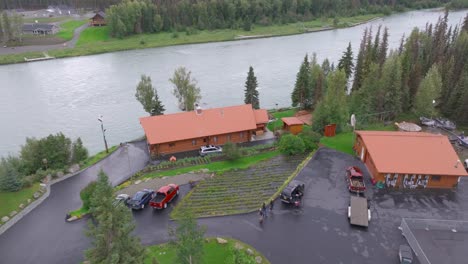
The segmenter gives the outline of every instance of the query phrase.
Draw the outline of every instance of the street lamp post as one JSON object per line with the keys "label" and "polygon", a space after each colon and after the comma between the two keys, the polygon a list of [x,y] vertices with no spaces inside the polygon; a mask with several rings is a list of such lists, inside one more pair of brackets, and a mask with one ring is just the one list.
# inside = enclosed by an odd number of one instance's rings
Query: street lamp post
{"label": "street lamp post", "polygon": [[104,129],[103,122],[103,117],[101,114],[98,118],[98,120],[101,124],[101,128],[103,136],[104,143],[105,145],[106,153],[109,153],[108,149],[108,145],[106,140],[105,133],[106,129]]}

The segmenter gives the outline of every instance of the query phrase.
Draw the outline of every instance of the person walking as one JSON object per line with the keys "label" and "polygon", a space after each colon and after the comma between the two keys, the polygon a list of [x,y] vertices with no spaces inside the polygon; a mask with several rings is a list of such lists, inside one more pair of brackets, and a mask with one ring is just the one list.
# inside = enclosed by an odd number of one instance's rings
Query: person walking
{"label": "person walking", "polygon": [[259,219],[259,223],[262,224],[263,224],[264,218],[264,214],[262,208],[260,208],[259,211],[260,218]]}
{"label": "person walking", "polygon": [[273,210],[274,202],[273,198],[270,202],[269,206],[270,210],[271,213]]}
{"label": "person walking", "polygon": [[267,216],[267,212],[265,203],[263,203],[261,209],[264,216],[265,218]]}

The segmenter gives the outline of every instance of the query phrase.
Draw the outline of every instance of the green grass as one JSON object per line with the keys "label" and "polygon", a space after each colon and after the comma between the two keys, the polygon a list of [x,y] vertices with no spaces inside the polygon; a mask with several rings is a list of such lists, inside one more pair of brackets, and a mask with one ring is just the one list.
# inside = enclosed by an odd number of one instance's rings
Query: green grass
{"label": "green grass", "polygon": [[[355,137],[353,132],[345,132],[336,135],[335,137],[323,137],[320,141],[320,143],[330,148],[335,149],[342,152],[354,155],[353,147],[354,143]],[[388,131],[395,131],[396,129],[393,124],[389,125],[385,125],[381,123],[377,123],[373,124],[369,124],[360,130],[367,130]]]}
{"label": "green grass", "polygon": [[98,42],[102,42],[107,41],[110,37],[109,29],[106,25],[105,27],[89,27],[82,32],[79,39],[77,43],[78,46]]}
{"label": "green grass", "polygon": [[186,173],[193,171],[199,171],[203,169],[207,169],[211,172],[221,172],[230,170],[235,169],[244,169],[256,164],[260,162],[274,157],[279,155],[279,151],[276,150],[264,153],[256,155],[244,157],[234,161],[225,161],[213,162],[209,164],[186,167],[166,171],[158,172],[154,172],[141,176],[144,178],[153,178],[167,176],[173,176]]}
{"label": "green grass", "polygon": [[81,165],[81,169],[83,169],[91,166],[95,164],[101,160],[105,158],[109,155],[113,153],[118,147],[117,145],[115,146],[111,146],[113,147],[109,148],[109,153],[105,153],[107,152],[104,150],[90,157],[89,157],[84,161],[82,167]]}
{"label": "green grass", "polygon": [[58,34],[57,32],[57,36],[67,41],[72,39],[73,37],[74,30],[81,26],[87,23],[87,20],[72,20],[62,23],[60,26],[61,29],[60,30]]}
{"label": "green grass", "polygon": [[72,216],[75,216],[80,218],[81,217],[86,214],[90,211],[82,207],[78,209],[70,212],[68,213]]}
{"label": "green grass", "polygon": [[20,211],[19,206],[21,204],[27,205],[27,200],[29,199],[33,200],[33,194],[38,191],[40,187],[39,183],[35,183],[32,187],[23,189],[17,192],[0,192],[0,218],[4,216],[9,216],[10,212],[15,210],[18,212]]}
{"label": "green grass", "polygon": [[[235,244],[236,243],[240,244],[244,247],[241,250],[245,251],[248,247],[254,251],[254,255],[250,257],[254,263],[255,261],[255,256],[262,256],[262,263],[266,264],[270,263],[263,255],[258,252],[252,247],[246,244],[236,240],[232,239],[224,238],[229,242],[226,244],[218,244],[215,238],[205,239],[204,248],[204,252],[203,259],[201,263],[208,264],[217,264],[228,263],[228,261],[231,257],[232,251],[231,251]],[[147,249],[147,255],[144,261],[145,264],[153,264],[152,260],[155,259],[157,260],[159,264],[170,264],[177,263],[176,250],[174,246],[170,244],[166,243],[165,244],[149,246]]]}
{"label": "green grass", "polygon": [[290,109],[288,110],[279,112],[275,112],[271,113],[277,120],[273,122],[268,123],[267,127],[270,131],[274,131],[276,127],[277,130],[278,129],[282,128],[282,123],[281,118],[286,117],[290,117],[294,116],[297,111],[296,109]]}
{"label": "green grass", "polygon": [[[90,27],[83,31],[75,48],[55,50],[49,51],[49,54],[57,58],[95,54],[126,50],[168,46],[175,45],[225,41],[230,41],[235,40],[240,36],[254,36],[258,37],[265,36],[276,36],[298,34],[304,33],[304,32],[331,28],[333,23],[331,18],[325,19],[318,19],[306,22],[301,22],[284,25],[261,26],[257,25],[250,31],[245,31],[241,29],[204,30],[194,34],[188,35],[184,32],[179,32],[177,38],[173,38],[173,33],[167,32],[152,34],[146,34],[134,35],[121,39],[109,37],[108,27]],[[364,22],[374,18],[382,16],[382,14],[374,14],[353,17],[341,18],[339,27],[359,22]],[[8,55],[0,56],[0,64],[24,62],[25,54]]]}

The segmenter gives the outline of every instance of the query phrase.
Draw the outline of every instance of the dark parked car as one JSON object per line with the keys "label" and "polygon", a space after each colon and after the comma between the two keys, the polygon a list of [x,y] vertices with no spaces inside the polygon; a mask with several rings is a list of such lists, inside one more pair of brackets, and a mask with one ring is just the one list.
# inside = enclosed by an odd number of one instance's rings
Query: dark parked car
{"label": "dark parked car", "polygon": [[296,180],[292,180],[288,185],[281,193],[280,198],[282,202],[289,203],[291,204],[296,202],[296,201],[301,199],[304,193],[305,184],[303,182]]}
{"label": "dark parked car", "polygon": [[136,210],[143,209],[144,209],[145,205],[147,205],[154,195],[154,191],[153,190],[145,189],[146,190],[138,191],[128,202],[129,207]]}

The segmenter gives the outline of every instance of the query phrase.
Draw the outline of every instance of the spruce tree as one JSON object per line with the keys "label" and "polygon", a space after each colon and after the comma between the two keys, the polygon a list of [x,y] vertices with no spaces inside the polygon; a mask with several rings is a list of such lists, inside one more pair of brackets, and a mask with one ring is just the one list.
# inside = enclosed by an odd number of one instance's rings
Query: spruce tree
{"label": "spruce tree", "polygon": [[292,105],[295,107],[299,105],[302,109],[310,109],[312,105],[311,91],[310,78],[310,67],[308,59],[307,53],[298,73],[296,79],[295,87],[292,93]]}
{"label": "spruce tree", "polygon": [[464,32],[468,33],[468,12],[464,19],[464,21],[462,27],[462,31],[466,31]]}
{"label": "spruce tree", "polygon": [[427,116],[432,117],[437,116],[437,112],[435,106],[433,102],[439,100],[442,84],[442,80],[439,72],[437,66],[434,65],[428,72],[425,77],[422,81],[417,91],[414,103],[413,109],[414,113],[420,116]]}
{"label": "spruce tree", "polygon": [[385,62],[387,56],[388,44],[388,36],[389,38],[388,28],[386,27],[385,26],[384,31],[381,44],[380,44],[378,52],[378,59],[380,67],[382,67]]}
{"label": "spruce tree", "polygon": [[466,69],[461,79],[458,85],[458,86],[461,91],[457,109],[456,110],[456,116],[455,120],[463,124],[468,124],[468,72]]}
{"label": "spruce tree", "polygon": [[154,89],[153,106],[152,105],[151,115],[154,116],[159,115],[163,115],[165,110],[165,108],[161,101],[160,102],[159,97],[156,89]]}
{"label": "spruce tree", "polygon": [[401,65],[399,57],[395,55],[391,55],[384,64],[382,70],[382,83],[384,94],[384,105],[383,110],[391,112],[388,116],[392,119],[402,112],[402,102],[401,79]]}
{"label": "spruce tree", "polygon": [[80,137],[78,137],[74,143],[73,141],[72,148],[72,154],[71,152],[72,159],[72,163],[78,163],[85,160],[88,156],[88,151],[83,145],[83,143]]}
{"label": "spruce tree", "polygon": [[352,87],[352,92],[358,91],[361,86],[364,79],[364,62],[366,50],[366,45],[368,30],[366,27],[364,31],[363,37],[361,40],[359,52],[357,58],[354,79]]}
{"label": "spruce tree", "polygon": [[339,70],[343,70],[345,73],[348,80],[351,75],[354,67],[353,58],[352,50],[351,45],[351,44],[350,41],[346,51],[344,52],[342,57],[339,61],[338,68]]}
{"label": "spruce tree", "polygon": [[379,58],[380,43],[380,39],[381,25],[379,25],[377,32],[375,36],[374,42],[373,45],[371,52],[371,58],[372,62],[377,62]]}
{"label": "spruce tree", "polygon": [[22,187],[22,183],[18,176],[20,176],[17,170],[11,161],[8,160],[4,158],[2,158],[0,164],[0,190],[6,191],[9,192],[14,192],[19,191]]}
{"label": "spruce tree", "polygon": [[252,66],[250,66],[247,78],[245,85],[245,98],[244,100],[245,104],[252,104],[253,109],[258,109],[260,108],[259,101],[259,93],[257,89],[258,85],[256,75],[255,77],[254,71]]}
{"label": "spruce tree", "polygon": [[138,264],[143,262],[145,255],[145,250],[142,246],[139,239],[132,235],[135,225],[130,210],[122,204],[114,205],[113,189],[106,174],[101,171],[98,176],[97,184],[91,198],[91,206],[90,210],[94,220],[89,222],[89,226],[87,231],[87,235],[92,238],[92,247],[86,251],[86,259],[93,263]]}

